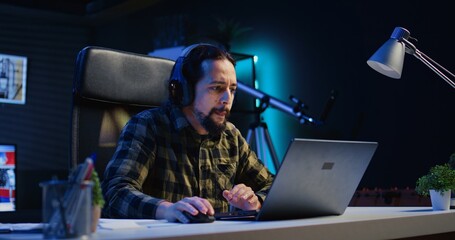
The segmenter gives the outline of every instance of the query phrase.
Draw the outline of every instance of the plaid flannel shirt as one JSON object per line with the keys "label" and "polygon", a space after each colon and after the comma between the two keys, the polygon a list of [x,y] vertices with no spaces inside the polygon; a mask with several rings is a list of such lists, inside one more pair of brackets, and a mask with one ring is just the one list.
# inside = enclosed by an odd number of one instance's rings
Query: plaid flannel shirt
{"label": "plaid flannel shirt", "polygon": [[[189,123],[179,108],[167,105],[159,108],[146,110],[134,116],[123,129],[115,152],[105,171],[102,187],[106,203],[103,212],[104,216],[116,218],[155,218],[155,214],[158,204],[164,201],[176,202],[186,197],[197,196],[208,199],[216,211],[228,211],[229,205],[222,195],[222,191],[231,189],[234,185],[242,183],[252,188],[261,201],[264,200],[273,180],[273,176],[259,160],[239,131],[234,125],[228,122],[226,130],[217,138],[199,135]],[[143,193],[143,185],[150,185],[150,192]]]}

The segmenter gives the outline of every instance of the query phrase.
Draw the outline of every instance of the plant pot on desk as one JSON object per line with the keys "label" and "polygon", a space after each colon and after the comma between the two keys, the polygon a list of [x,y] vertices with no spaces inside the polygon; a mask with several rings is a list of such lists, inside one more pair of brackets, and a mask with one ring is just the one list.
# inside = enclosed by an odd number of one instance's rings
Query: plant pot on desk
{"label": "plant pot on desk", "polygon": [[450,209],[451,199],[451,190],[443,191],[430,190],[430,197],[432,205],[433,210],[436,211],[444,210],[448,210]]}
{"label": "plant pot on desk", "polygon": [[97,205],[93,205],[92,208],[92,220],[91,231],[92,233],[96,232],[97,227],[101,214],[101,207]]}
{"label": "plant pot on desk", "polygon": [[416,182],[416,187],[415,189],[418,194],[426,196],[429,195],[432,203],[433,210],[448,210],[450,207],[451,193],[451,189],[455,189],[455,170],[453,170],[449,164],[444,164],[440,165],[436,165],[430,168],[429,172],[425,175],[419,178]]}
{"label": "plant pot on desk", "polygon": [[93,234],[96,231],[97,227],[101,214],[101,210],[103,207],[105,203],[104,198],[102,194],[101,186],[97,171],[93,171],[92,174],[91,178],[94,184],[93,187],[92,198],[93,196],[92,207],[92,223],[91,230]]}
{"label": "plant pot on desk", "polygon": [[450,205],[450,209],[455,209],[455,190],[451,190],[451,196]]}

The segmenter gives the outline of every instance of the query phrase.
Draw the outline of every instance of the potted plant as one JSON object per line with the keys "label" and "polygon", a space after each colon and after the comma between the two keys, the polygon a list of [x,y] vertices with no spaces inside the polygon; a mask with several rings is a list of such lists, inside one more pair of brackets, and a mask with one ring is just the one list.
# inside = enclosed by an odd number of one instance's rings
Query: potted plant
{"label": "potted plant", "polygon": [[[455,170],[455,153],[451,154],[451,155],[449,159],[449,162],[448,162],[452,170]],[[452,189],[451,194],[451,198],[450,209],[455,209],[455,189]]]}
{"label": "potted plant", "polygon": [[446,164],[438,165],[432,167],[427,174],[419,178],[416,183],[416,192],[421,195],[426,196],[430,195],[430,197],[432,204],[433,210],[448,210],[450,206],[450,201],[451,189],[455,189],[455,172],[447,162]]}
{"label": "potted plant", "polygon": [[101,216],[101,210],[103,207],[105,203],[102,193],[99,177],[96,171],[94,169],[91,176],[91,181],[93,182],[92,195],[93,200],[92,201],[92,210],[93,214],[92,219],[92,224],[91,228],[92,232],[95,232],[98,224],[98,222]]}

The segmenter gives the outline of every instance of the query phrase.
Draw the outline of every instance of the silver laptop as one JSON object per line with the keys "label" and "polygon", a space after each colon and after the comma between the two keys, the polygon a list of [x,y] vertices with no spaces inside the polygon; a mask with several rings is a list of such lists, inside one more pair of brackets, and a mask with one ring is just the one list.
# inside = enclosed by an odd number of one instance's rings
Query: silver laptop
{"label": "silver laptop", "polygon": [[352,141],[326,140],[296,138],[291,141],[268,195],[259,211],[240,211],[225,213],[215,213],[216,220],[242,220],[246,219],[259,221],[268,220],[296,219],[332,215],[340,215],[344,213],[360,182],[373,156],[378,144],[377,142]]}

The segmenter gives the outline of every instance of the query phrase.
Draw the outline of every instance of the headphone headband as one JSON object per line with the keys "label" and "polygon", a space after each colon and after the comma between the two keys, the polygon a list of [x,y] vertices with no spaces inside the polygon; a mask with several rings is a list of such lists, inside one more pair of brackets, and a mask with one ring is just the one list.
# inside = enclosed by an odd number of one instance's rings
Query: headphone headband
{"label": "headphone headband", "polygon": [[194,49],[200,46],[216,47],[217,46],[207,43],[196,43],[198,44],[193,44],[183,49],[180,56],[177,59],[173,68],[169,84],[169,91],[171,99],[173,103],[183,105],[181,106],[186,106],[191,104],[193,97],[193,91],[194,91],[188,83],[187,79],[183,76],[183,64],[185,59],[192,51]]}
{"label": "headphone headband", "polygon": [[193,44],[183,49],[181,54],[180,57],[187,57],[192,50],[197,47],[202,46],[206,46],[217,47],[211,44],[205,43],[196,43],[198,44]]}

